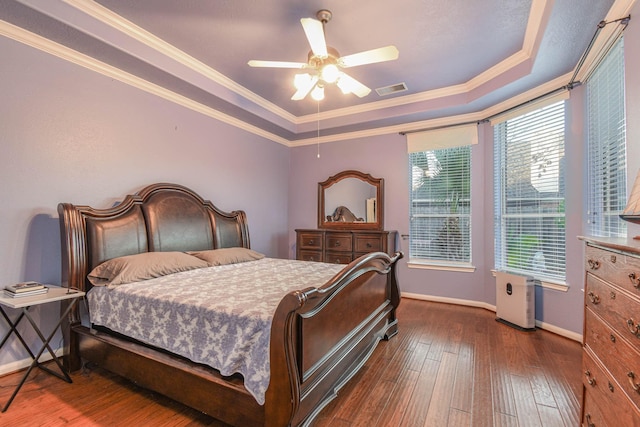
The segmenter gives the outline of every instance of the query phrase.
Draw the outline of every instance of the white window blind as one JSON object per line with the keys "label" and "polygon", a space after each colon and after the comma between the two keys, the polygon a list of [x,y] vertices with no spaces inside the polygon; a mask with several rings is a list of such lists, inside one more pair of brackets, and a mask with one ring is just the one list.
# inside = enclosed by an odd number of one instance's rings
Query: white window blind
{"label": "white window blind", "polygon": [[593,73],[587,83],[588,132],[588,231],[591,235],[605,237],[626,236],[626,224],[618,217],[626,205],[626,136],[624,88],[624,63],[623,40],[621,37],[613,46]]}
{"label": "white window blind", "polygon": [[539,279],[565,281],[565,227],[564,172],[565,167],[564,146],[564,101],[560,101],[497,124],[494,128],[494,229],[496,270],[531,275]]}
{"label": "white window blind", "polygon": [[470,199],[471,145],[465,145],[456,147],[409,153],[409,168],[411,180],[410,209],[410,261],[446,265],[471,264],[471,203]]}

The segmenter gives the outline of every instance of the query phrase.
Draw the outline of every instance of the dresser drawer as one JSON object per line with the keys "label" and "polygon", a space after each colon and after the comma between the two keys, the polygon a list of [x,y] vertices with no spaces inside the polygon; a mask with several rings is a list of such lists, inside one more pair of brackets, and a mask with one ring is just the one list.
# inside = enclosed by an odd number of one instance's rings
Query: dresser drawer
{"label": "dresser drawer", "polygon": [[585,388],[584,395],[584,408],[582,422],[582,427],[603,427],[610,425],[606,423],[606,419],[602,412],[594,400],[593,392]]}
{"label": "dresser drawer", "polygon": [[383,236],[379,235],[354,234],[354,251],[365,254],[366,253],[381,251],[384,251],[383,244]]}
{"label": "dresser drawer", "polygon": [[335,252],[352,252],[352,233],[325,233],[325,250]]}
{"label": "dresser drawer", "polygon": [[[637,409],[631,402],[613,379],[609,377],[596,361],[591,357],[588,351],[583,351],[583,383],[585,391],[585,403],[583,421],[583,425],[588,426],[585,422],[587,415],[590,415],[590,422],[595,426],[605,425],[620,426],[636,426],[640,427],[640,414]],[[611,424],[601,424],[605,421],[611,421]]]}
{"label": "dresser drawer", "polygon": [[640,407],[640,353],[629,345],[616,331],[612,329],[606,324],[595,314],[588,308],[585,312],[585,346],[589,347],[600,361],[607,366],[608,371],[631,400],[635,403],[636,407]]}
{"label": "dresser drawer", "polygon": [[589,245],[587,245],[585,251],[586,267],[588,272],[628,291],[632,294],[640,297],[640,259],[632,256],[609,251]]}
{"label": "dresser drawer", "polygon": [[299,244],[298,242],[300,248],[309,249],[317,249],[322,250],[322,232],[307,231],[309,232],[301,232],[298,234]]}
{"label": "dresser drawer", "polygon": [[586,305],[608,323],[621,335],[631,343],[635,347],[640,346],[640,309],[638,306],[638,301],[617,288],[611,286],[605,282],[589,273],[587,273],[586,286],[585,293]]}
{"label": "dresser drawer", "polygon": [[299,250],[298,255],[298,259],[301,260],[308,261],[321,262],[322,260],[322,252],[320,251],[306,250]]}
{"label": "dresser drawer", "polygon": [[351,252],[325,252],[325,258],[324,262],[328,263],[343,264],[349,264],[352,260],[352,256]]}

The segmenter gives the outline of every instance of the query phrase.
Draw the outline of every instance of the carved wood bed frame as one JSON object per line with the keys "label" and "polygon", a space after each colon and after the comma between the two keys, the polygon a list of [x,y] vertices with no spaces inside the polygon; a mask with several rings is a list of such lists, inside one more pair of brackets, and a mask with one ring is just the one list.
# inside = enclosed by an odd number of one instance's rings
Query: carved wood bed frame
{"label": "carved wood bed frame", "polygon": [[[288,426],[307,425],[361,367],[372,353],[381,339],[387,339],[397,333],[396,309],[400,300],[395,268],[401,252],[392,257],[383,253],[372,253],[353,261],[338,275],[321,287],[303,289],[287,294],[279,304],[272,323],[270,347],[270,381],[264,406],[259,405],[243,386],[241,376],[223,377],[216,370],[156,348],[83,325],[77,308],[72,314],[64,339],[68,350],[67,364],[71,370],[80,369],[82,361],[89,361],[124,377],[145,388],[151,389],[230,424],[238,426]],[[134,195],[128,195],[114,208],[100,209],[63,203],[58,205],[62,245],[62,285],[87,291],[92,287],[86,276],[94,267],[107,259],[149,251],[188,251],[240,246],[250,248],[248,225],[243,211],[223,212],[188,188],[174,184],[159,183],[146,187]]]}

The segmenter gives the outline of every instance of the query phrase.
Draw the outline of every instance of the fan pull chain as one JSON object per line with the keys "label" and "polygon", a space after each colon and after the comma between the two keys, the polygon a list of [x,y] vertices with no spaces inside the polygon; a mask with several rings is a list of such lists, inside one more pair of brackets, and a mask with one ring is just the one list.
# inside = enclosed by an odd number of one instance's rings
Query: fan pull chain
{"label": "fan pull chain", "polygon": [[320,138],[320,101],[317,101],[317,157],[319,160],[320,156],[319,140]]}

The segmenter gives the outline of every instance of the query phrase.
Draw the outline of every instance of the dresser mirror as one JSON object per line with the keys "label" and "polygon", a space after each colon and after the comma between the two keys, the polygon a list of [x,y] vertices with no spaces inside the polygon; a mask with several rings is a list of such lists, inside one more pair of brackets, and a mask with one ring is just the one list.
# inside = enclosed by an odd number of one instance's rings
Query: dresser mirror
{"label": "dresser mirror", "polygon": [[348,170],[339,173],[318,184],[318,227],[326,229],[344,229],[383,230],[383,210],[384,206],[383,189],[383,178],[375,178],[368,174],[353,170]]}

